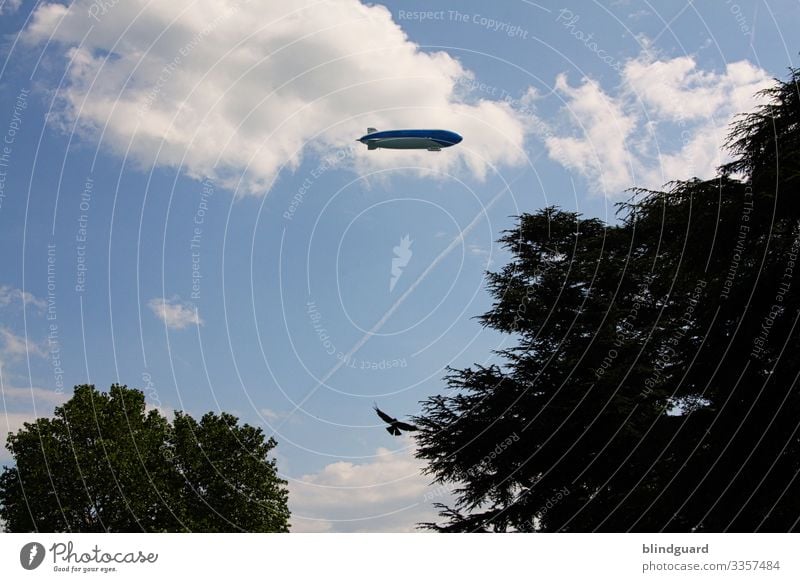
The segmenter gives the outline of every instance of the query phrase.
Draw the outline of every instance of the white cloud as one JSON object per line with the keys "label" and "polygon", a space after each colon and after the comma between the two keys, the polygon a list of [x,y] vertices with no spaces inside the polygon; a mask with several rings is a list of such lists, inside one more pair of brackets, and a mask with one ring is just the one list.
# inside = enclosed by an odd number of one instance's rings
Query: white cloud
{"label": "white cloud", "polygon": [[22,305],[31,305],[35,307],[40,311],[44,310],[46,306],[46,301],[38,298],[29,292],[20,290],[7,285],[0,286],[0,307],[6,307],[14,304],[18,302]]}
{"label": "white cloud", "polygon": [[280,410],[276,410],[269,408],[261,408],[258,412],[260,413],[261,417],[269,423],[275,423],[279,421],[287,421],[291,422],[300,420],[299,416],[295,415],[290,411]]}
{"label": "white cloud", "polygon": [[283,415],[269,408],[261,408],[259,411],[262,416],[268,421],[273,422],[281,418]]}
{"label": "white cloud", "polygon": [[413,457],[413,441],[407,437],[404,442],[408,447],[398,453],[382,448],[377,449],[375,460],[362,463],[340,461],[328,465],[318,472],[290,482],[290,494],[289,499],[293,532],[414,532],[418,523],[437,521],[437,514],[433,502],[450,502],[449,492],[429,485],[431,478],[420,473],[425,464]]}
{"label": "white cloud", "polygon": [[484,247],[479,244],[473,244],[468,245],[469,253],[474,257],[476,257],[485,268],[490,268],[494,265],[494,261],[492,257],[492,250]]}
{"label": "white cloud", "polygon": [[156,410],[161,416],[165,417],[169,421],[173,421],[175,414],[175,408],[168,406],[159,406],[146,403],[145,406],[145,413],[147,414],[152,410]]}
{"label": "white cloud", "polygon": [[13,13],[17,11],[21,5],[21,0],[0,0],[2,2],[0,5],[0,15],[5,14],[9,14]]}
{"label": "white cloud", "polygon": [[745,60],[728,64],[724,73],[699,70],[693,57],[685,56],[663,61],[654,60],[644,56],[627,63],[623,71],[623,77],[626,87],[648,107],[648,113],[658,118],[670,121],[705,119],[748,109],[753,105],[753,94],[771,80],[766,72]]}
{"label": "white cloud", "polygon": [[171,299],[161,298],[153,298],[148,302],[148,306],[154,314],[164,322],[168,328],[178,330],[183,329],[190,325],[202,325],[203,321],[199,316],[199,312],[191,303],[183,301],[177,296],[173,296]]}
{"label": "white cloud", "polygon": [[0,353],[3,357],[8,356],[13,360],[26,356],[30,356],[47,357],[47,350],[32,340],[18,335],[6,327],[0,327],[0,338],[2,341],[2,349]]}
{"label": "white cloud", "polygon": [[381,128],[429,126],[452,129],[464,135],[463,144],[439,153],[368,151],[360,146],[351,162],[360,171],[407,164],[449,173],[465,168],[482,178],[492,164],[517,165],[524,163],[525,123],[507,102],[484,99],[468,103],[457,97],[456,83],[472,74],[446,52],[424,52],[409,39],[384,6],[363,4],[357,0],[301,1],[292,3],[213,0],[176,0],[168,3],[137,0],[116,3],[105,12],[87,18],[95,1],[76,0],[68,7],[51,1],[40,4],[24,34],[30,44],[52,39],[63,46],[71,62],[55,120],[70,129],[76,119],[79,132],[103,137],[117,152],[127,151],[142,164],[179,165],[192,177],[209,176],[231,188],[242,178],[241,194],[264,194],[284,163],[293,170],[309,151],[321,154],[347,147],[370,126]]}
{"label": "white cloud", "polygon": [[0,463],[4,463],[12,460],[11,453],[5,448],[6,438],[9,432],[15,433],[22,428],[25,422],[33,423],[38,418],[47,415],[35,415],[31,412],[8,412],[0,410]]}
{"label": "white cloud", "polygon": [[545,141],[551,158],[586,178],[592,191],[616,197],[625,189],[634,186],[658,188],[668,181],[693,177],[711,178],[719,166],[730,159],[723,149],[731,122],[736,114],[751,111],[757,103],[756,93],[771,84],[771,78],[767,72],[746,61],[729,63],[723,72],[707,71],[699,68],[694,58],[689,56],[659,60],[647,51],[639,57],[628,61],[623,68],[620,87],[611,94],[589,78],[572,87],[563,74],[556,79],[556,89],[566,101],[564,112],[568,114],[569,122],[557,128],[551,127]]}
{"label": "white cloud", "polygon": [[630,20],[637,21],[652,15],[652,13],[645,9],[640,9],[635,11],[628,14],[627,17]]}
{"label": "white cloud", "polygon": [[9,432],[16,432],[21,428],[25,422],[34,422],[38,417],[32,413],[10,412],[0,412],[0,431],[4,436]]}
{"label": "white cloud", "polygon": [[63,404],[70,397],[64,393],[44,388],[34,387],[15,387],[4,384],[0,386],[0,392],[6,401],[14,400],[20,402],[29,402],[33,401],[48,409],[55,405]]}
{"label": "white cloud", "polygon": [[564,74],[556,79],[555,88],[565,96],[572,123],[580,133],[576,136],[552,136],[545,139],[549,155],[566,167],[576,171],[594,182],[598,191],[607,192],[616,192],[632,185],[632,175],[630,169],[632,162],[628,146],[636,126],[636,121],[633,115],[626,113],[622,104],[607,95],[597,83],[587,79],[578,87],[570,87]]}

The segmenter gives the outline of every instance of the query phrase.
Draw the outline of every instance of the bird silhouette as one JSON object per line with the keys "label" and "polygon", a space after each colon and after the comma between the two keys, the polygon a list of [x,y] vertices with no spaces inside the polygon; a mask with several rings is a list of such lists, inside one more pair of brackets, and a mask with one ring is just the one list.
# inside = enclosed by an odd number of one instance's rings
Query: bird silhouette
{"label": "bird silhouette", "polygon": [[389,433],[395,436],[399,436],[403,433],[400,431],[417,431],[418,429],[415,425],[409,424],[392,417],[382,411],[374,403],[374,409],[380,418],[390,426],[385,427]]}

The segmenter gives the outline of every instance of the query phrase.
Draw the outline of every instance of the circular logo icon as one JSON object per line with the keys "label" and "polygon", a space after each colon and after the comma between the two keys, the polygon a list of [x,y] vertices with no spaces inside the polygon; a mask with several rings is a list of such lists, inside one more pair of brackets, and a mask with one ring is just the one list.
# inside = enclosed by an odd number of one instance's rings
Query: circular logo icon
{"label": "circular logo icon", "polygon": [[20,562],[23,568],[27,570],[33,570],[40,566],[45,557],[45,549],[43,545],[37,542],[29,542],[23,546],[20,552]]}

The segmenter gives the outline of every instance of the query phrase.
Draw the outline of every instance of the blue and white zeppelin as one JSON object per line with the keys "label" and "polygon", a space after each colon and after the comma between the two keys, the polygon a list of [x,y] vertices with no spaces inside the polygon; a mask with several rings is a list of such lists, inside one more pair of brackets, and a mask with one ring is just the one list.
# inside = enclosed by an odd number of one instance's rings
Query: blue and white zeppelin
{"label": "blue and white zeppelin", "polygon": [[356,140],[368,146],[368,151],[380,148],[393,149],[424,149],[430,151],[439,151],[443,148],[452,146],[461,142],[463,138],[455,132],[438,129],[408,129],[379,131],[374,128],[367,128],[367,134]]}

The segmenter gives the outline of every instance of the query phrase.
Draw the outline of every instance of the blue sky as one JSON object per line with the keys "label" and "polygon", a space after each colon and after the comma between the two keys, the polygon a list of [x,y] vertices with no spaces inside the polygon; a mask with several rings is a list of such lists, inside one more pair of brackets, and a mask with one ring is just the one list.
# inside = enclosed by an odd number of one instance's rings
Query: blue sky
{"label": "blue sky", "polygon": [[[657,187],[670,179],[709,175],[725,159],[720,147],[731,116],[754,106],[753,93],[797,64],[799,8],[796,1],[570,3],[548,7],[531,2],[390,2],[366,5],[353,0],[293,3],[290,9],[216,0],[157,3],[77,0],[65,3],[5,1],[0,10],[0,243],[0,357],[3,393],[2,432],[34,416],[49,414],[74,384],[119,382],[145,389],[150,405],[191,411],[228,410],[276,435],[280,470],[290,482],[295,531],[404,531],[433,516],[430,502],[446,499],[448,493],[429,487],[413,457],[413,441],[388,436],[372,413],[372,400],[396,416],[419,413],[419,401],[443,390],[443,368],[492,360],[492,351],[511,339],[481,328],[474,318],[490,307],[483,274],[508,258],[494,242],[517,214],[552,204],[613,221],[615,204],[630,186]],[[368,128],[435,126],[460,132],[465,142],[442,152],[368,151],[354,141]]]}

